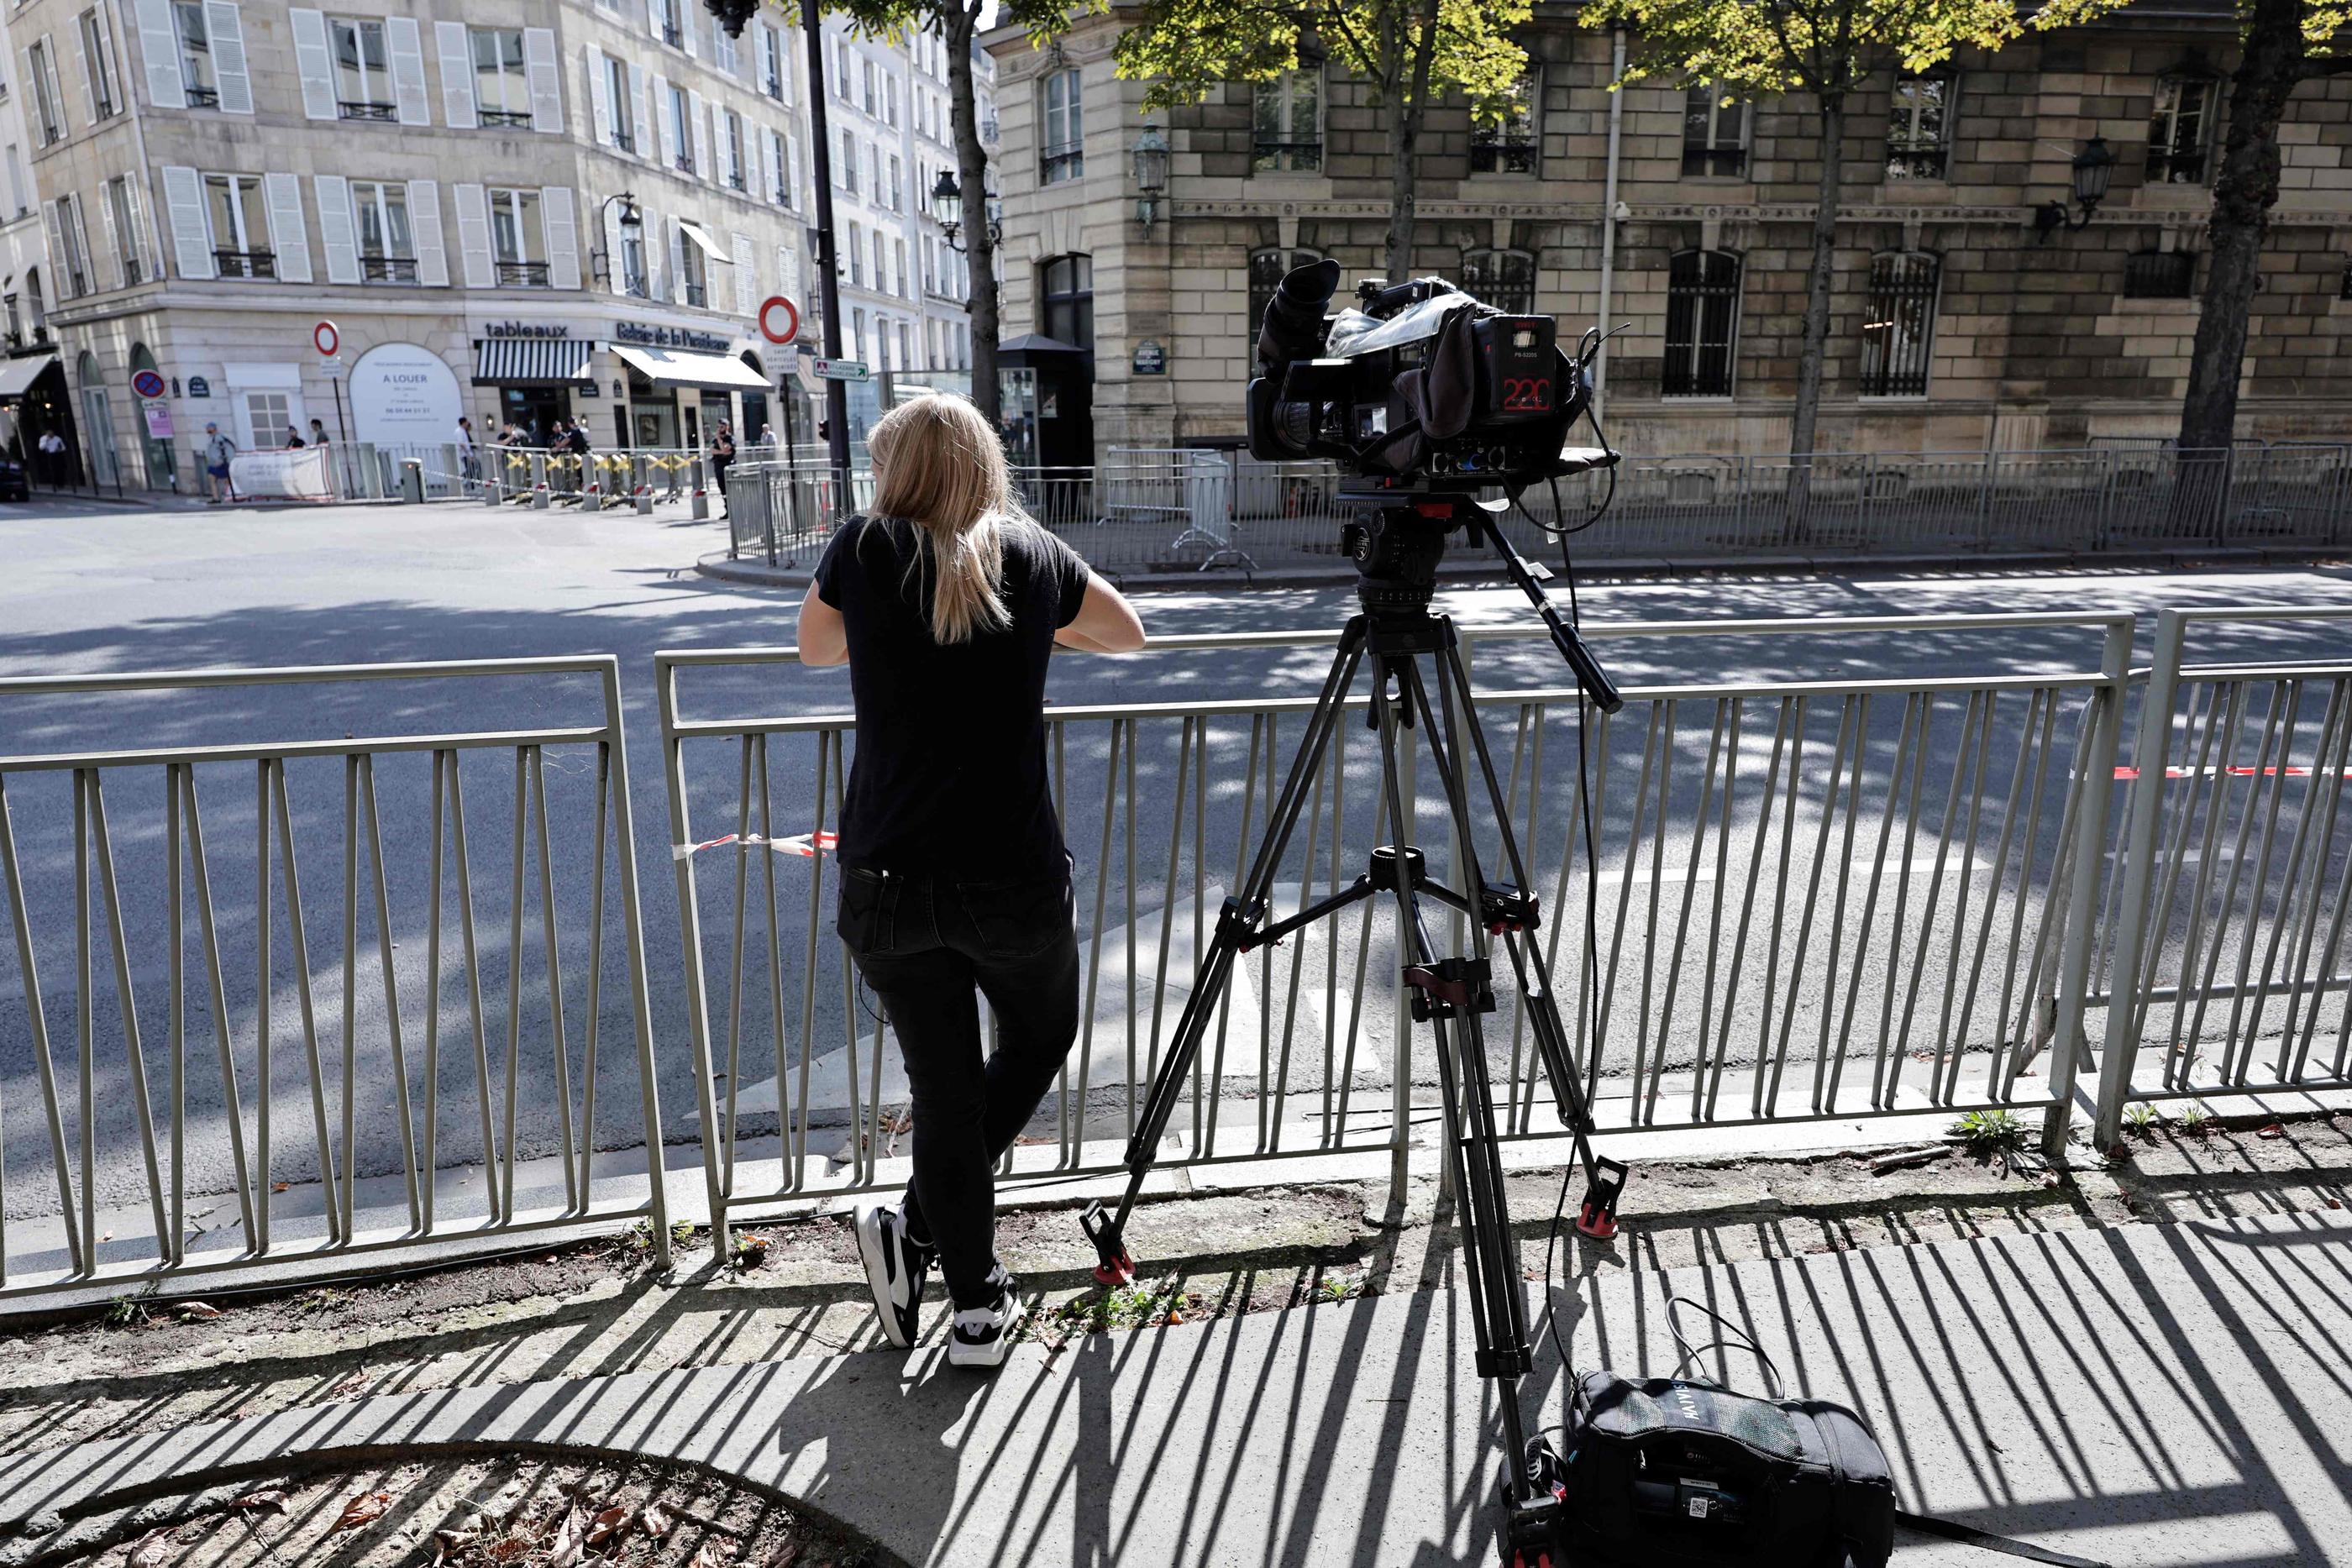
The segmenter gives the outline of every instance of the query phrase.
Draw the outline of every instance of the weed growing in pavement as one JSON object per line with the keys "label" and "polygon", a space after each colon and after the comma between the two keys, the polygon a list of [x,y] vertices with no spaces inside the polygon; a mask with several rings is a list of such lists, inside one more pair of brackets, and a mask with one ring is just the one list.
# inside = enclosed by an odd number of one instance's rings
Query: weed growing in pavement
{"label": "weed growing in pavement", "polygon": [[1059,1338],[1065,1334],[1128,1330],[1184,1322],[1190,1311],[1198,1306],[1198,1298],[1171,1277],[1149,1284],[1141,1283],[1089,1291],[1031,1318],[1033,1334]]}
{"label": "weed growing in pavement", "polygon": [[313,1313],[329,1311],[350,1302],[352,1299],[350,1292],[331,1287],[320,1287],[302,1292],[295,1298],[293,1304],[297,1312]]}
{"label": "weed growing in pavement", "polygon": [[2144,1140],[2152,1138],[2156,1128],[2162,1119],[2155,1106],[2146,1102],[2137,1102],[2126,1107],[2122,1119],[2124,1126],[2128,1133]]}
{"label": "weed growing in pavement", "polygon": [[119,1328],[142,1326],[152,1321],[148,1306],[156,1292],[157,1281],[150,1281],[137,1291],[121,1294],[111,1298],[105,1311],[104,1321],[108,1326]]}
{"label": "weed growing in pavement", "polygon": [[2185,1135],[2200,1139],[2210,1134],[2214,1129],[2211,1112],[2201,1102],[2192,1101],[2180,1113],[2179,1120],[2179,1130]]}
{"label": "weed growing in pavement", "polygon": [[747,1232],[735,1235],[729,1251],[730,1265],[739,1271],[758,1268],[767,1260],[770,1245],[768,1238],[763,1235]]}
{"label": "weed growing in pavement", "polygon": [[1321,1278],[1315,1286],[1313,1299],[1319,1301],[1339,1302],[1357,1298],[1364,1293],[1364,1281],[1361,1277],[1343,1274],[1332,1274]]}
{"label": "weed growing in pavement", "polygon": [[1947,1134],[1960,1141],[1969,1153],[1982,1158],[2022,1148],[2026,1136],[2025,1125],[2011,1113],[2002,1108],[1988,1108],[1969,1112],[1952,1124]]}

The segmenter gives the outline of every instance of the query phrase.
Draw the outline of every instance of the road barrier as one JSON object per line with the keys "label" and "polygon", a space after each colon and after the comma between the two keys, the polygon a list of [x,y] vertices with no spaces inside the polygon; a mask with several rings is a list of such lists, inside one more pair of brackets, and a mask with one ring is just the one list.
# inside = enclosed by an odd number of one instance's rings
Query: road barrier
{"label": "road barrier", "polygon": [[[266,685],[312,685],[321,711],[339,702],[361,734],[320,740],[252,739],[0,755],[0,868],[17,994],[0,993],[0,1033],[29,1055],[41,1113],[0,1115],[0,1162],[14,1197],[38,1186],[55,1196],[47,1223],[0,1208],[0,1297],[14,1299],[259,1267],[312,1277],[453,1239],[478,1245],[562,1227],[647,1220],[655,1252],[668,1247],[660,1182],[593,1168],[594,1147],[661,1147],[617,666],[611,656],[0,679],[10,734],[33,736],[46,702],[102,697],[109,714],[158,696],[157,727],[180,728],[204,702],[231,706]],[[462,733],[369,733],[396,699],[407,712],[454,681],[535,712],[580,698],[590,682],[595,716],[585,723]],[[468,790],[511,807],[505,887],[476,878],[469,850]],[[585,929],[561,929],[557,875],[587,881]],[[217,823],[236,817],[252,852],[231,858]],[[310,911],[326,894],[340,894],[339,925],[324,931]],[[425,864],[395,876],[399,848],[423,837]],[[340,852],[339,887],[317,873],[317,855]],[[634,1097],[598,1092],[614,1072],[637,1080]],[[370,1207],[404,1214],[404,1223],[362,1228]],[[502,936],[477,922],[478,903],[506,915]],[[117,828],[126,798],[160,806]],[[43,983],[62,969],[62,1003]],[[128,1207],[109,1224],[100,1200]]]}

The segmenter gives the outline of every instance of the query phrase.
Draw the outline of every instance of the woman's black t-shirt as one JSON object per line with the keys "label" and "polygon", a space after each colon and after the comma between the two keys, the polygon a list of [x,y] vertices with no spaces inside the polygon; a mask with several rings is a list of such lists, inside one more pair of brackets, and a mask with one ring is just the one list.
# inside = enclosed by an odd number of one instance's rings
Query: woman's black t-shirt
{"label": "woman's black t-shirt", "polygon": [[930,632],[931,570],[916,526],[901,519],[852,518],[834,537],[814,571],[818,597],[844,615],[858,729],[840,831],[839,861],[846,866],[977,880],[1021,876],[1058,863],[1065,848],[1049,788],[1043,718],[1044,691],[1054,633],[1076,620],[1083,600],[1089,569],[1066,544],[1031,521],[1003,524],[1003,601],[1011,625],[976,631],[967,643],[942,646]]}

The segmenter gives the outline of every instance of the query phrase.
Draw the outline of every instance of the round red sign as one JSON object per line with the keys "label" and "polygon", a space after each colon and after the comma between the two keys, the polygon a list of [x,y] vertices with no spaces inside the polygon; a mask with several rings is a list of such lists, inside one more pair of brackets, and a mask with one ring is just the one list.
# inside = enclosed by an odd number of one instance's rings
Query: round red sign
{"label": "round red sign", "polygon": [[760,308],[758,320],[761,331],[767,340],[776,344],[789,344],[795,339],[800,322],[800,316],[796,306],[786,297],[780,295],[767,298]]}
{"label": "round red sign", "polygon": [[337,352],[340,341],[339,330],[331,320],[321,320],[315,326],[313,335],[314,345],[320,356],[331,357]]}

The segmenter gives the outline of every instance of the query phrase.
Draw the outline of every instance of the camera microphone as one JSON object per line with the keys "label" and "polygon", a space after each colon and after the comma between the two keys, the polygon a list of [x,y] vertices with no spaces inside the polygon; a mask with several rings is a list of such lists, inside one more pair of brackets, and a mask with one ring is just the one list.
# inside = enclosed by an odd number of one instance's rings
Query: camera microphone
{"label": "camera microphone", "polygon": [[1257,362],[1271,375],[1295,359],[1311,358],[1319,348],[1324,312],[1338,286],[1341,271],[1339,262],[1328,258],[1286,273],[1266,309],[1256,348]]}

